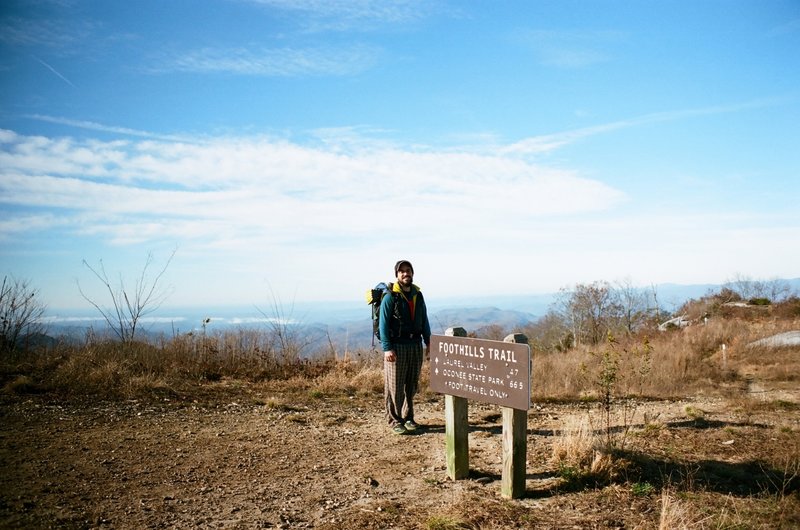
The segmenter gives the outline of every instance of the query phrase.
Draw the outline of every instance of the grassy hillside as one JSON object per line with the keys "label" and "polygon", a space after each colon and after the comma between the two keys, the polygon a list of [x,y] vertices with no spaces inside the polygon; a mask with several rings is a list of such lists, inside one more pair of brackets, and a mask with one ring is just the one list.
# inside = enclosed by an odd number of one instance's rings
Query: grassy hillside
{"label": "grassy hillside", "polygon": [[[182,334],[153,343],[122,344],[86,336],[81,343],[48,344],[44,349],[5,354],[0,365],[1,461],[6,472],[0,482],[0,527],[178,527],[205,521],[210,526],[268,527],[473,529],[526,528],[796,528],[800,521],[800,345],[774,347],[757,340],[800,329],[800,301],[794,298],[778,304],[729,303],[710,297],[685,305],[688,325],[660,331],[652,327],[573,347],[543,339],[546,326],[527,329],[533,345],[532,406],[528,413],[528,476],[526,497],[511,502],[498,499],[501,417],[498,406],[470,404],[470,478],[452,483],[443,475],[444,434],[442,397],[427,390],[427,366],[423,371],[420,416],[429,429],[411,440],[400,440],[388,431],[381,415],[383,380],[381,358],[369,349],[342,350],[332,345],[311,361],[305,354],[313,339],[288,325],[256,330],[232,329],[220,334]],[[469,331],[500,336],[508,330],[499,325]]]}

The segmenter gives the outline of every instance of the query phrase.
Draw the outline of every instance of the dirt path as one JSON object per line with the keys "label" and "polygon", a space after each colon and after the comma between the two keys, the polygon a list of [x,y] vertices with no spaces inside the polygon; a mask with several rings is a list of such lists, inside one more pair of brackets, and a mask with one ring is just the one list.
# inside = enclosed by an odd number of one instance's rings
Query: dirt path
{"label": "dirt path", "polygon": [[[450,482],[445,473],[443,402],[435,395],[418,406],[418,419],[428,427],[421,435],[395,436],[385,427],[378,398],[363,399],[344,396],[318,399],[285,396],[275,401],[267,388],[256,392],[216,398],[205,403],[187,402],[70,404],[41,397],[2,397],[0,412],[0,528],[420,528],[441,514],[468,513],[473,503],[484,510],[511,510],[546,528],[654,527],[658,515],[657,497],[638,499],[619,489],[563,493],[556,488],[559,478],[549,462],[554,430],[560,427],[564,415],[578,413],[574,406],[544,406],[529,411],[528,497],[509,502],[499,500],[501,418],[498,407],[470,403],[470,480]],[[755,426],[716,409],[713,400],[702,403],[707,418],[720,422],[718,428],[685,428],[667,437],[674,453],[706,452],[720,461],[742,458],[748,436],[786,445],[777,428]],[[661,422],[686,422],[687,403],[649,404]],[[799,423],[797,410],[772,420],[797,432]]]}
{"label": "dirt path", "polygon": [[305,406],[286,408],[231,402],[212,407],[139,404],[135,402],[84,407],[39,402],[35,400],[4,404],[2,436],[3,491],[3,527],[50,526],[176,527],[200,526],[219,527],[297,527],[342,522],[344,508],[379,513],[429,480],[440,480],[445,460],[441,444],[443,429],[434,405],[423,406],[420,419],[432,423],[425,435],[399,437],[387,431],[377,410],[319,402],[318,409]]}

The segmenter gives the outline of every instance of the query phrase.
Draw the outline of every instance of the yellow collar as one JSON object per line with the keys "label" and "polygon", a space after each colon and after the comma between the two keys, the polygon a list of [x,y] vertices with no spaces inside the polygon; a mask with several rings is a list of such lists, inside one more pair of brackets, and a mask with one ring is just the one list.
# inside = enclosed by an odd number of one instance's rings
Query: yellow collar
{"label": "yellow collar", "polygon": [[[402,289],[397,281],[392,284],[393,286],[393,290],[394,292],[403,293]],[[420,291],[420,289],[416,284],[412,284],[412,288],[410,292],[416,295],[416,293]]]}

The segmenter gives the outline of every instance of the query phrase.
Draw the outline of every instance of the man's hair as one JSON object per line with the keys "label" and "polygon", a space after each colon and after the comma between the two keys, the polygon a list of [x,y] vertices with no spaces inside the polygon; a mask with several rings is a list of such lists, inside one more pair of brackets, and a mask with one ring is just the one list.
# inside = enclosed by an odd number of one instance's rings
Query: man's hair
{"label": "man's hair", "polygon": [[414,271],[413,266],[408,260],[399,260],[395,265],[394,269],[395,275],[396,276],[400,268],[405,264],[407,264],[411,270],[412,275]]}

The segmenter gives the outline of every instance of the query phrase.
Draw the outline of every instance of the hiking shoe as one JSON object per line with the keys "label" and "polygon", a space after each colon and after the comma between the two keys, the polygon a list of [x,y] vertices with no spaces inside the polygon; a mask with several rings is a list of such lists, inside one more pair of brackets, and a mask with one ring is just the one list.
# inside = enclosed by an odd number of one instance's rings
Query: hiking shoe
{"label": "hiking shoe", "polygon": [[396,424],[392,429],[394,433],[400,435],[404,435],[408,433],[408,431],[405,426],[401,424]]}
{"label": "hiking shoe", "polygon": [[404,426],[407,431],[412,432],[417,431],[420,427],[421,426],[412,420],[408,420],[410,421],[405,422]]}

